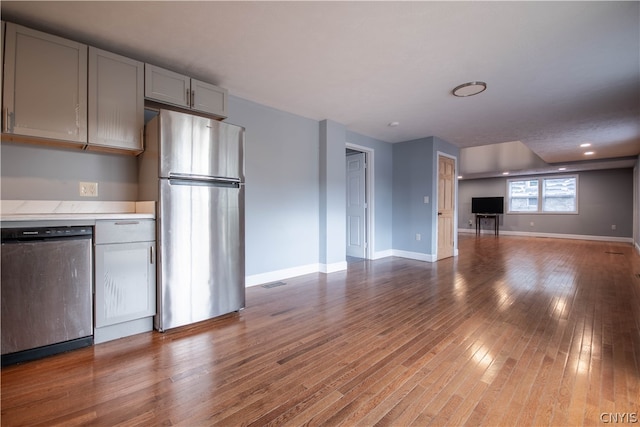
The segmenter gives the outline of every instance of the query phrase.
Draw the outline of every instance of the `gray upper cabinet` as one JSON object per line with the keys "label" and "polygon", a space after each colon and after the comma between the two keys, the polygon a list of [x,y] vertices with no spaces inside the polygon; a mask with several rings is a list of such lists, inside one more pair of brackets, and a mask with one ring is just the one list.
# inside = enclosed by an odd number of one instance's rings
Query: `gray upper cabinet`
{"label": "gray upper cabinet", "polygon": [[90,46],[89,51],[88,103],[88,116],[89,148],[125,150],[135,153],[140,153],[143,149],[144,107],[144,63]]}
{"label": "gray upper cabinet", "polygon": [[227,90],[208,83],[203,82],[150,64],[145,64],[145,97],[151,100],[174,105],[184,108],[209,113],[222,118],[227,118],[227,102],[228,94]]}
{"label": "gray upper cabinet", "polygon": [[61,140],[84,145],[87,141],[87,45],[37,31],[11,23],[6,23],[3,107],[3,133],[31,137]]}

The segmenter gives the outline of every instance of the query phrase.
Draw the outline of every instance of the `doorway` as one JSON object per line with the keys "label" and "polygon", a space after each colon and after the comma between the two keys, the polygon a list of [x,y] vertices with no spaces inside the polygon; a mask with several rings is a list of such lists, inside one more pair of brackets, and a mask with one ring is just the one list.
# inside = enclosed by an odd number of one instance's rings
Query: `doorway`
{"label": "doorway", "polygon": [[346,252],[347,262],[356,262],[365,259],[372,259],[372,250],[373,240],[371,231],[372,217],[372,182],[371,178],[373,151],[368,149],[347,143],[345,164],[346,170]]}

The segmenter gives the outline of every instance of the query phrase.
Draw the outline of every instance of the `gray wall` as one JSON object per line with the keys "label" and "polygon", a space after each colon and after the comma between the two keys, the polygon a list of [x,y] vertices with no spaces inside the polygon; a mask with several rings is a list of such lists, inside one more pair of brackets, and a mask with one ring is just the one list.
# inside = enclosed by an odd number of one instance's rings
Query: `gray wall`
{"label": "gray wall", "polygon": [[374,225],[373,229],[375,246],[373,251],[380,252],[393,249],[392,242],[392,215],[393,201],[392,197],[393,185],[393,157],[392,144],[352,132],[347,131],[347,142],[368,148],[374,150],[374,208]]}
{"label": "gray wall", "polygon": [[[433,142],[431,137],[417,140],[393,144],[393,236],[392,241],[393,249],[426,254],[431,254],[431,210],[429,204],[423,204],[423,196],[429,196],[431,202],[433,198],[432,187],[434,170],[432,163]],[[415,239],[416,233],[421,235],[420,242]]]}
{"label": "gray wall", "polygon": [[[1,199],[38,200],[135,201],[137,194],[137,165],[136,158],[132,156],[100,153],[76,150],[55,148],[35,145],[11,143],[3,141],[0,147],[1,167]],[[79,181],[98,182],[98,198],[89,198],[79,196]]]}
{"label": "gray wall", "polygon": [[319,138],[320,152],[320,172],[319,177],[320,197],[319,216],[320,224],[319,228],[320,252],[319,262],[325,266],[346,261],[346,189],[345,150],[346,130],[344,125],[329,120],[325,120],[320,123],[320,134]]}
{"label": "gray wall", "polygon": [[[434,255],[437,248],[436,230],[437,202],[437,180],[436,176],[438,156],[439,151],[457,158],[459,154],[458,148],[436,137],[430,137],[399,143],[393,145],[393,248],[399,250]],[[429,203],[424,203],[424,196],[429,196]],[[421,241],[416,241],[416,234],[421,234]]]}
{"label": "gray wall", "polygon": [[245,161],[246,177],[246,275],[252,275],[318,263],[319,253],[319,122],[235,97],[229,96],[229,118],[225,121],[246,127],[246,157]]}
{"label": "gray wall", "polygon": [[[578,214],[509,214],[501,215],[499,229],[509,231],[594,236],[605,236],[627,238],[633,237],[633,168],[624,169],[589,171],[579,172]],[[492,178],[490,179],[465,180],[459,181],[459,228],[475,228],[468,225],[468,221],[474,218],[471,212],[471,197],[506,196],[506,178]],[[612,224],[616,224],[616,230],[611,229]],[[529,225],[533,222],[534,226]]]}

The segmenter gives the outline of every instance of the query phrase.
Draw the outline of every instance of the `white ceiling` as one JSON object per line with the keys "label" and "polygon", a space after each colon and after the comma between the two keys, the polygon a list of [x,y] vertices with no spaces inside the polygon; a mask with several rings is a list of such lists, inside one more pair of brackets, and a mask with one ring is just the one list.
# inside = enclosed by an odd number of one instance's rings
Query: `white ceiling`
{"label": "white ceiling", "polygon": [[[234,95],[313,119],[331,119],[356,132],[393,143],[435,135],[462,148],[519,141],[548,163],[585,161],[580,143],[591,142],[595,160],[637,156],[640,152],[640,2],[416,2],[175,2],[55,2],[1,1],[2,18],[88,43],[218,84]],[[458,98],[450,94],[455,85],[474,80],[486,81],[488,89],[476,97]],[[386,126],[393,121],[401,122],[399,127]]]}

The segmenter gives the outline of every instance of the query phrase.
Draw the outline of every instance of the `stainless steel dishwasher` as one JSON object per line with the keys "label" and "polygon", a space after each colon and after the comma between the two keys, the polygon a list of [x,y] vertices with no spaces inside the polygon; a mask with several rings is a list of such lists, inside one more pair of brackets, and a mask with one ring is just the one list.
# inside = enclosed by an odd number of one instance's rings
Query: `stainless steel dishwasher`
{"label": "stainless steel dishwasher", "polygon": [[2,365],[17,363],[93,344],[92,251],[92,227],[73,227],[5,228],[1,229],[1,297],[1,343]]}

